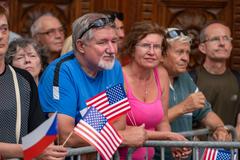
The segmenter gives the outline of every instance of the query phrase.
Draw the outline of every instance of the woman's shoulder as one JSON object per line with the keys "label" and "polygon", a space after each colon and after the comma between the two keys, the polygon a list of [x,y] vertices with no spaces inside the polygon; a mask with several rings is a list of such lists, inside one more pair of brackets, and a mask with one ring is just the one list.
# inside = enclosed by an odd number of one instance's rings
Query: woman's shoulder
{"label": "woman's shoulder", "polygon": [[159,65],[154,69],[157,70],[159,77],[168,79],[168,73],[166,69],[161,65]]}

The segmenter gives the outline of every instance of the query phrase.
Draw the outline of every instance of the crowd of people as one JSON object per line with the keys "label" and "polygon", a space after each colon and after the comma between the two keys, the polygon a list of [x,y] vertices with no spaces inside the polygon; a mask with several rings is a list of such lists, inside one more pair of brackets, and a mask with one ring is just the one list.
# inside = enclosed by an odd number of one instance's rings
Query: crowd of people
{"label": "crowd of people", "polygon": [[[137,160],[150,159],[160,159],[161,153],[159,147],[141,147],[146,140],[162,140],[185,141],[192,140],[183,136],[178,132],[192,131],[194,123],[199,123],[212,131],[212,139],[218,141],[231,141],[232,137],[229,132],[224,126],[228,124],[235,126],[239,136],[240,134],[240,73],[229,68],[227,63],[232,50],[232,40],[230,28],[218,20],[205,24],[200,33],[200,40],[199,49],[205,56],[205,60],[202,66],[188,72],[189,55],[191,51],[191,38],[186,31],[180,28],[162,28],[157,23],[149,22],[138,22],[133,25],[129,33],[125,35],[123,23],[124,16],[121,12],[109,11],[104,11],[96,13],[88,13],[76,19],[72,26],[72,35],[65,39],[64,27],[58,18],[50,13],[43,14],[32,23],[31,30],[31,38],[18,37],[9,42],[10,34],[6,9],[0,6],[0,89],[1,93],[0,110],[0,118],[2,122],[0,126],[0,158],[22,158],[21,138],[29,133],[42,123],[48,117],[57,111],[58,125],[58,140],[46,148],[39,158],[44,159],[64,159],[67,155],[67,147],[79,147],[89,145],[85,140],[74,134],[69,138],[68,136],[73,130],[75,126],[87,111],[86,100],[107,89],[122,82],[131,107],[128,113],[114,120],[112,124],[122,138],[125,147],[119,148],[120,159],[126,159],[128,147],[138,147],[133,153],[132,158]],[[165,150],[165,159],[191,159],[192,149],[185,147],[173,147]],[[92,159],[97,158],[95,154],[85,154],[82,159]],[[62,145],[68,137],[66,144]],[[230,111],[226,113],[226,107]]]}

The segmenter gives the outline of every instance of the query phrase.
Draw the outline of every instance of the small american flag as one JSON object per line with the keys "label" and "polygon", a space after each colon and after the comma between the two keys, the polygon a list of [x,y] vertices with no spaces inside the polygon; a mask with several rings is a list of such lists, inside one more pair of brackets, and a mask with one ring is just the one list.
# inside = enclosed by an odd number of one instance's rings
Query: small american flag
{"label": "small american flag", "polygon": [[111,127],[107,120],[96,108],[92,107],[90,107],[87,112],[84,116],[82,120],[79,121],[79,122],[74,129],[74,133],[75,133],[84,139],[89,143],[95,147],[98,152],[99,152],[103,159],[107,160],[111,159],[112,155],[114,154],[118,147],[122,142],[121,138],[115,130],[115,129]]}
{"label": "small american flag", "polygon": [[229,150],[222,149],[210,148],[206,148],[203,155],[202,160],[235,160],[236,158],[236,153],[234,153],[234,159],[231,159],[231,151]]}
{"label": "small american flag", "polygon": [[115,117],[127,112],[128,111],[130,110],[130,107],[128,99],[126,95],[122,84],[118,84],[98,94],[90,99],[86,101],[87,106],[89,107],[93,106],[109,120],[114,119]]}

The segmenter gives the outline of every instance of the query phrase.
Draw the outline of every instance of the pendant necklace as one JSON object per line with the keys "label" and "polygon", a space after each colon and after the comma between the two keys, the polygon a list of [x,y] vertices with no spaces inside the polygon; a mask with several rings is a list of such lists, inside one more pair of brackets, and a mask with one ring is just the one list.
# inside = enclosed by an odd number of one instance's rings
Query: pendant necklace
{"label": "pendant necklace", "polygon": [[145,87],[143,101],[146,102],[147,100],[147,99],[149,92],[149,86],[151,83],[151,79],[152,77],[150,73],[150,77],[145,81]]}
{"label": "pendant necklace", "polygon": [[143,98],[144,102],[146,102],[148,94],[148,88],[147,81],[145,81],[145,86],[144,97]]}

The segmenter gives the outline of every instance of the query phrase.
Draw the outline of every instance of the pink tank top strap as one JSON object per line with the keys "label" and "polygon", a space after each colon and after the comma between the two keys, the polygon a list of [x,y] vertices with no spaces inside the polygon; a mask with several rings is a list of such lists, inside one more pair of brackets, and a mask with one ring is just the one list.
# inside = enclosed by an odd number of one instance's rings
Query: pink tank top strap
{"label": "pink tank top strap", "polygon": [[154,69],[154,73],[155,79],[157,83],[157,87],[159,92],[158,93],[160,98],[162,94],[161,85],[158,73],[157,67],[155,68]]}

